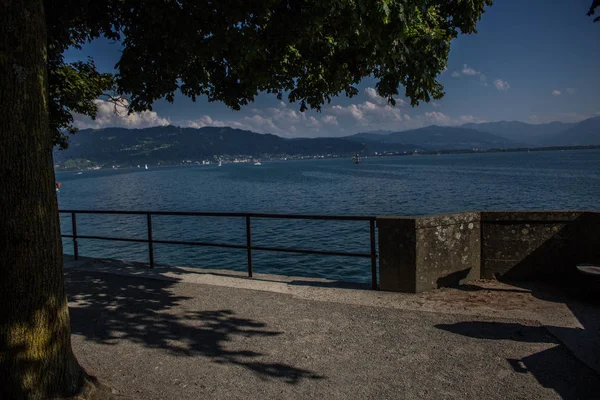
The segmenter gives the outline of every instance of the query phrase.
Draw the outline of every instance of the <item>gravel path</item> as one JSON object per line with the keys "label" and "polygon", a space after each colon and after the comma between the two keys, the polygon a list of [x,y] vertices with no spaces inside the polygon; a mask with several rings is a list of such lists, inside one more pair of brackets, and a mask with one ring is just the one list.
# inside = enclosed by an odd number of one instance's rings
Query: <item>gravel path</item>
{"label": "gravel path", "polygon": [[568,349],[544,328],[533,321],[456,313],[442,313],[333,301],[302,298],[286,293],[120,275],[68,267],[66,273],[71,312],[74,351],[83,366],[128,399],[252,399],[256,398],[383,399],[421,398],[435,399],[600,398],[600,379],[595,372],[576,359]]}

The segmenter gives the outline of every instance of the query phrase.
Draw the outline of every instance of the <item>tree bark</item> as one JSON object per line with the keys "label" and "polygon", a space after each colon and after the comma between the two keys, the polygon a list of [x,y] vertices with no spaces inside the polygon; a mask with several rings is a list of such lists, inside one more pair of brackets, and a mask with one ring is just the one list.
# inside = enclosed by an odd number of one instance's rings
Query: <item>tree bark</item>
{"label": "tree bark", "polygon": [[0,399],[43,399],[75,396],[89,379],[76,360],[71,350],[69,317],[63,275],[63,261],[52,154],[52,139],[49,128],[46,56],[47,42],[43,0],[0,0]]}

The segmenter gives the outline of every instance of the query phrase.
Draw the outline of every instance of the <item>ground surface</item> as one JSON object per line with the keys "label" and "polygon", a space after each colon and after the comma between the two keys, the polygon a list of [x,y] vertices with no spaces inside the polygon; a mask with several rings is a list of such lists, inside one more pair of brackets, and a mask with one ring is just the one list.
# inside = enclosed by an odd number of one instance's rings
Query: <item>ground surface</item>
{"label": "ground surface", "polygon": [[76,262],[68,258],[66,272],[71,311],[74,350],[81,364],[124,397],[135,399],[238,399],[261,398],[390,399],[413,398],[436,399],[600,398],[600,377],[593,369],[598,349],[598,311],[590,306],[559,301],[557,295],[535,289],[513,287],[491,282],[480,282],[460,290],[446,289],[416,296],[336,287],[333,282],[264,276],[253,281],[174,268],[143,270],[133,264],[85,259]]}

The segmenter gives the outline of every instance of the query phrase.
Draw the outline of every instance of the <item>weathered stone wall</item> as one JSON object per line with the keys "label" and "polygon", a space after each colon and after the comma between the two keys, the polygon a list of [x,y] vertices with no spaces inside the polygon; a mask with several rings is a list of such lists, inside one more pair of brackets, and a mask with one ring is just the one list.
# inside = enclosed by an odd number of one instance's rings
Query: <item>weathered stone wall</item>
{"label": "weathered stone wall", "polygon": [[380,288],[383,290],[409,292],[415,293],[446,286],[452,286],[471,280],[478,279],[480,275],[480,215],[475,212],[412,218],[396,217],[383,217],[378,219],[380,270]]}
{"label": "weathered stone wall", "polygon": [[480,278],[514,280],[565,280],[570,278],[583,279],[575,268],[578,263],[600,263],[600,213],[585,211],[493,211],[489,212],[472,212],[422,217],[378,217],[380,286],[382,290],[409,292],[415,293],[446,286],[452,286]]}
{"label": "weathered stone wall", "polygon": [[600,219],[597,212],[566,211],[494,211],[481,213],[482,235],[482,277],[490,279],[523,280],[549,280],[564,279],[576,273],[575,264],[586,262],[600,262]]}
{"label": "weathered stone wall", "polygon": [[416,293],[436,288],[453,286],[480,278],[480,214],[475,212],[462,213],[423,217],[416,219],[417,247]]}

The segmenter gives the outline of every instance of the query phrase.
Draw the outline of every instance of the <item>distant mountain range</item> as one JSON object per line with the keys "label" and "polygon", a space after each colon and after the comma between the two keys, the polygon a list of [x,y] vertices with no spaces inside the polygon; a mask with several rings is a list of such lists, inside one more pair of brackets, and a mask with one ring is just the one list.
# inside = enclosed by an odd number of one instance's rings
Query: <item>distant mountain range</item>
{"label": "distant mountain range", "polygon": [[524,143],[518,143],[497,135],[472,129],[461,127],[445,127],[432,125],[427,127],[411,130],[384,134],[370,133],[361,133],[343,138],[349,140],[358,142],[373,151],[401,151],[417,147],[422,150],[450,150],[473,149],[508,148],[524,147]]}
{"label": "distant mountain range", "polygon": [[125,165],[165,163],[170,164],[186,161],[212,160],[216,157],[230,159],[237,157],[268,158],[281,157],[347,156],[355,153],[368,154],[389,152],[394,153],[400,152],[505,149],[528,147],[557,146],[600,145],[600,117],[594,117],[578,123],[563,123],[557,122],[535,125],[512,121],[505,121],[475,124],[466,124],[459,127],[434,126],[398,132],[384,131],[366,132],[340,138],[301,138],[289,139],[270,134],[263,134],[225,127],[183,128],[172,126],[155,127],[142,129],[108,128],[96,130],[86,129],[70,137],[69,149],[55,152],[55,163],[64,168],[78,168],[98,164],[102,165],[113,164]]}
{"label": "distant mountain range", "polygon": [[549,138],[577,125],[573,123],[551,122],[551,123],[533,125],[517,121],[498,121],[500,122],[480,123],[470,123],[461,126],[497,135],[510,140],[537,146],[541,146],[546,145]]}
{"label": "distant mountain range", "polygon": [[437,150],[480,149],[561,146],[579,146],[600,145],[600,117],[593,117],[577,123],[570,123],[554,122],[543,124],[531,124],[515,121],[504,121],[484,123],[470,123],[457,127],[430,126],[423,128],[398,132],[388,131],[376,131],[361,133],[345,137],[346,139],[362,143],[371,149],[378,148],[384,151],[393,151],[394,146],[400,144],[408,147],[415,146],[423,149]]}
{"label": "distant mountain range", "polygon": [[600,144],[600,117],[594,117],[580,122],[569,127],[565,130],[557,132],[546,139],[543,143],[547,145],[568,145],[572,146],[581,145],[596,145]]}

